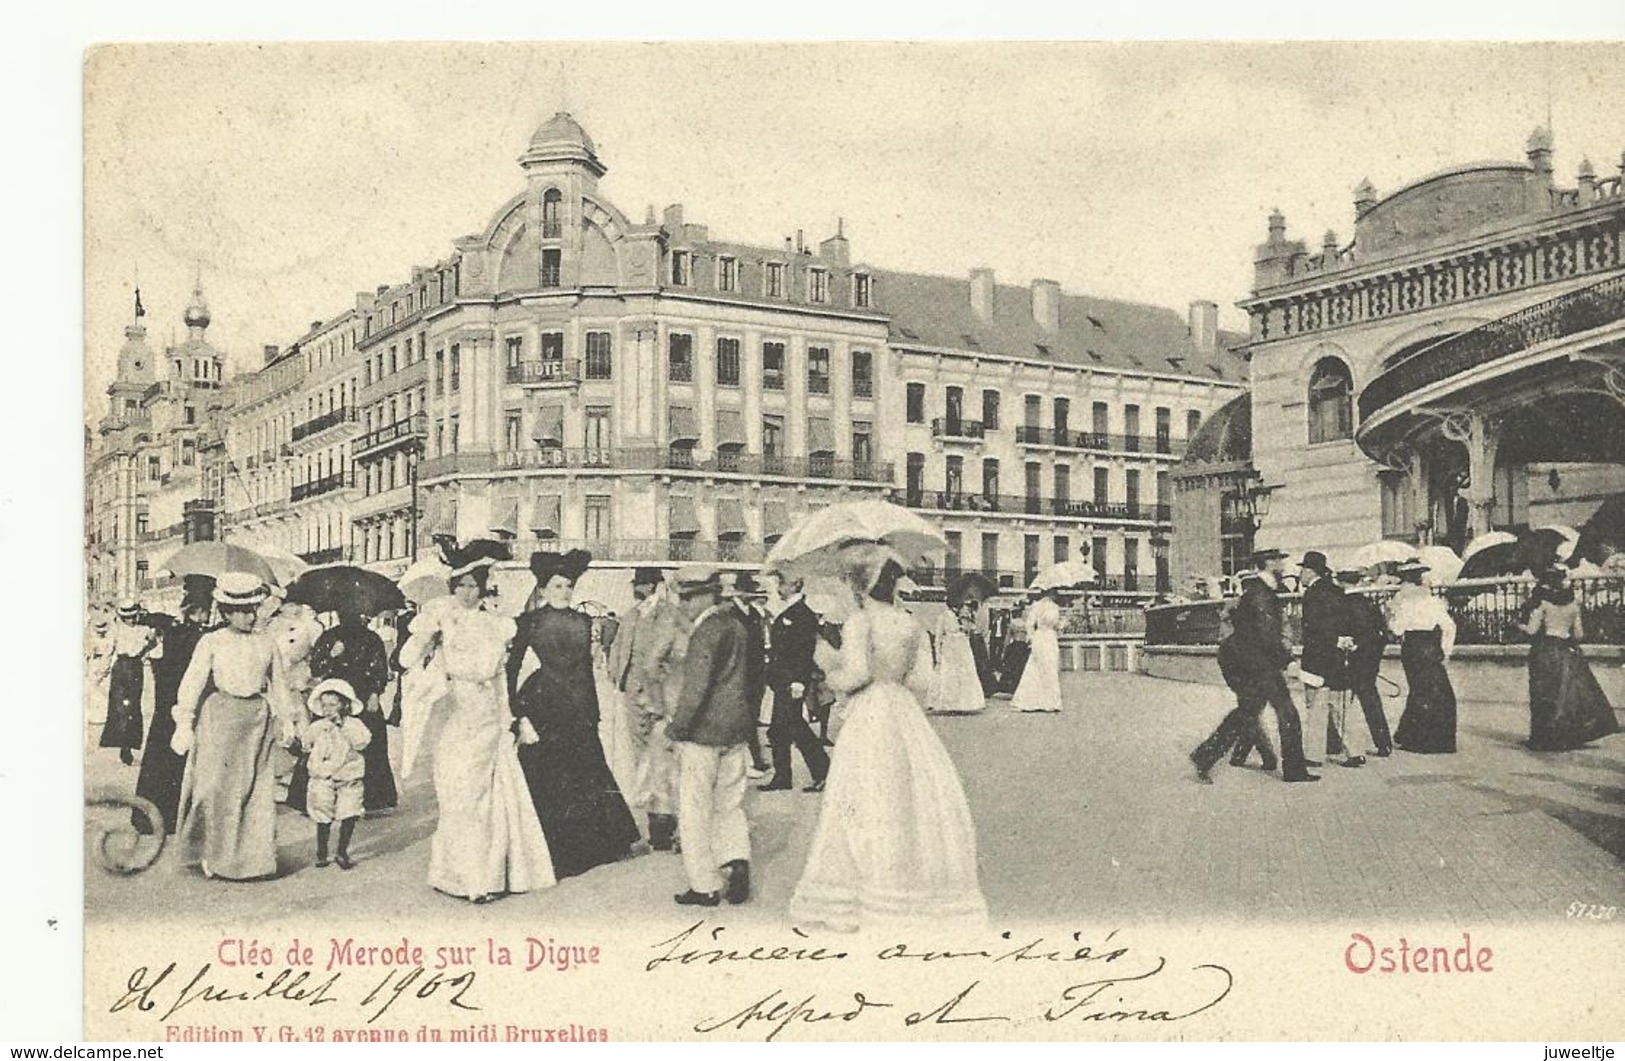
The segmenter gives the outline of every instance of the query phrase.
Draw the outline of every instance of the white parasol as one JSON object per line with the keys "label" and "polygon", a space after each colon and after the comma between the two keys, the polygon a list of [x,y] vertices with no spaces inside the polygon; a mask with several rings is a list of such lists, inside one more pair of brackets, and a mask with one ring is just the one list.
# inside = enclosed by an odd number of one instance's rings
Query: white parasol
{"label": "white parasol", "polygon": [[1417,547],[1405,542],[1385,539],[1361,547],[1352,553],[1343,567],[1363,569],[1391,563],[1402,563],[1417,558]]}
{"label": "white parasol", "polygon": [[925,564],[944,553],[947,544],[941,532],[914,512],[886,501],[865,500],[831,505],[810,515],[781,538],[767,556],[766,568],[791,571],[802,576],[837,573],[850,559],[840,554],[848,546],[867,543],[882,545],[892,550],[905,568]]}
{"label": "white parasol", "polygon": [[1502,531],[1493,531],[1481,535],[1473,539],[1462,552],[1461,558],[1464,563],[1472,558],[1475,554],[1493,546],[1505,544],[1514,544],[1519,540],[1515,535]]}
{"label": "white parasol", "polygon": [[448,583],[452,569],[437,557],[426,557],[409,566],[396,581],[405,597],[421,605],[430,600],[450,594]]}
{"label": "white parasol", "polygon": [[1446,546],[1433,545],[1424,547],[1418,551],[1417,559],[1428,567],[1430,575],[1434,583],[1445,583],[1453,581],[1458,577],[1465,562]]}
{"label": "white parasol", "polygon": [[1068,560],[1053,565],[1038,574],[1028,588],[1040,591],[1055,588],[1067,588],[1084,584],[1093,584],[1095,577],[1094,568],[1080,560]]}

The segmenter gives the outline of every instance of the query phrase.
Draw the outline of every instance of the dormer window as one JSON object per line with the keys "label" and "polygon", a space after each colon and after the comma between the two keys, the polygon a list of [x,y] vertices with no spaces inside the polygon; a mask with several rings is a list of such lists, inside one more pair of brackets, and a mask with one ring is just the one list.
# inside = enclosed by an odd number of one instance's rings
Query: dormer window
{"label": "dormer window", "polygon": [[692,255],[687,251],[673,251],[671,255],[671,284],[678,286],[687,286],[691,284],[691,277]]}
{"label": "dormer window", "polygon": [[809,298],[812,303],[827,303],[829,299],[829,276],[827,270],[812,267],[809,271]]}
{"label": "dormer window", "polygon": [[739,274],[739,264],[737,258],[729,256],[722,256],[718,258],[717,271],[717,286],[719,291],[733,292],[738,290]]}
{"label": "dormer window", "polygon": [[558,239],[562,237],[562,225],[561,216],[562,196],[558,189],[548,189],[544,194],[542,204],[542,235],[544,239]]}
{"label": "dormer window", "polygon": [[764,278],[764,293],[767,298],[785,298],[785,264],[780,262],[768,262],[765,267]]}
{"label": "dormer window", "polygon": [[870,308],[872,304],[872,297],[873,293],[871,277],[865,273],[858,273],[853,275],[853,305],[858,308]]}

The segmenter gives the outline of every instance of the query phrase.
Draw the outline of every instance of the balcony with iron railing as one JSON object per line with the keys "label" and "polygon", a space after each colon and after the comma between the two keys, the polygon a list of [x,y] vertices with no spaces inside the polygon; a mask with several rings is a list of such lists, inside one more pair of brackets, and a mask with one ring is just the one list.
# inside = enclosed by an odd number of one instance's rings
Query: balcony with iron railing
{"label": "balcony with iron railing", "polygon": [[427,416],[423,413],[419,413],[365,433],[352,443],[351,450],[353,459],[359,459],[380,454],[403,446],[421,441],[427,433]]}
{"label": "balcony with iron railing", "polygon": [[991,494],[956,491],[905,491],[902,502],[906,507],[939,511],[1036,516],[1101,521],[1140,521],[1166,523],[1171,521],[1171,506],[1164,504],[1149,505],[1123,502],[1100,502],[1028,495]]}
{"label": "balcony with iron railing", "polygon": [[351,488],[355,485],[353,473],[349,471],[341,471],[316,479],[292,485],[290,495],[290,501],[295,503],[325,495],[341,489]]}
{"label": "balcony with iron railing", "polygon": [[351,425],[356,422],[356,411],[353,407],[341,406],[294,426],[292,433],[292,440],[297,442],[312,438],[337,427]]}
{"label": "balcony with iron railing", "polygon": [[1373,378],[1359,394],[1358,404],[1362,436],[1366,431],[1366,421],[1419,391],[1519,353],[1625,321],[1625,274],[1618,274],[1600,282],[1536,304],[1427,346]]}
{"label": "balcony with iron railing", "polygon": [[853,377],[852,384],[852,397],[864,399],[872,398],[874,394],[874,385],[872,377]]}
{"label": "balcony with iron railing", "polygon": [[937,418],[931,422],[932,437],[941,441],[980,442],[986,437],[983,422],[953,418]]}
{"label": "balcony with iron railing", "polygon": [[1018,445],[1086,451],[1129,453],[1168,457],[1179,457],[1184,453],[1185,441],[1158,434],[1150,438],[1140,435],[1124,435],[1090,431],[1022,426],[1015,429]]}
{"label": "balcony with iron railing", "polygon": [[340,562],[347,559],[347,549],[343,546],[336,546],[298,554],[301,559],[310,565],[316,565]]}
{"label": "balcony with iron railing", "polygon": [[543,447],[531,449],[445,454],[424,460],[419,471],[421,481],[452,475],[486,474],[523,470],[665,472],[738,475],[750,477],[828,480],[892,485],[894,468],[890,462],[864,461],[818,457],[796,457],[726,452],[700,458],[690,447],[586,448]]}
{"label": "balcony with iron railing", "polygon": [[510,384],[529,387],[573,386],[581,381],[581,363],[579,359],[547,359],[538,361],[522,361],[506,366],[506,381]]}
{"label": "balcony with iron railing", "polygon": [[646,538],[577,539],[546,538],[533,540],[525,547],[533,551],[564,552],[574,549],[582,549],[591,553],[595,562],[616,563],[720,563],[757,564],[763,562],[771,546],[762,542],[739,540],[704,540],[696,538],[677,537],[664,539]]}

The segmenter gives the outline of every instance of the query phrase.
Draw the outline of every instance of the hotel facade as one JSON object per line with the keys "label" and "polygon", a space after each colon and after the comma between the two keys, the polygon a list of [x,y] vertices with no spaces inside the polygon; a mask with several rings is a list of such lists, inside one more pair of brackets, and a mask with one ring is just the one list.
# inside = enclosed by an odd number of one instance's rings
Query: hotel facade
{"label": "hotel facade", "polygon": [[441,535],[513,534],[517,552],[584,547],[609,564],[755,563],[799,517],[843,498],[889,497],[942,526],[950,547],[944,568],[917,574],[929,584],[956,570],[983,570],[1014,588],[1054,561],[1089,556],[1106,591],[1142,598],[1168,585],[1169,471],[1206,416],[1245,390],[1246,370],[1211,303],[1194,303],[1186,316],[1165,308],[1065,294],[1054,281],[1001,285],[987,269],[957,279],[891,271],[856,260],[843,230],[813,246],[799,234],[771,247],[721,241],[674,206],[634,221],[599,190],[606,169],[581,125],[562,113],[540,126],[519,160],[524,187],[442,260],[375,289],[285,346],[266,347],[262,365],[235,378],[215,473],[196,500],[212,506],[227,539],[270,544],[318,562],[340,559],[397,572]]}

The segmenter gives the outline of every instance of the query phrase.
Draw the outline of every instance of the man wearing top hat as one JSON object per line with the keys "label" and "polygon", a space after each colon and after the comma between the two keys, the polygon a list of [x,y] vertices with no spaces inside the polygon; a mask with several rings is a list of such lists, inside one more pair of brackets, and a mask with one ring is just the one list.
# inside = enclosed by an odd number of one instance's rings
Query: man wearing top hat
{"label": "man wearing top hat", "polygon": [[688,622],[676,604],[663,594],[664,573],[656,567],[638,567],[633,576],[634,605],[623,618],[610,649],[609,672],[621,697],[635,745],[638,777],[629,802],[645,809],[650,847],[668,852],[674,848],[677,826],[677,766],[672,743],[663,730],[676,701],[682,676],[679,670]]}
{"label": "man wearing top hat", "polygon": [[1334,704],[1346,706],[1348,685],[1346,653],[1354,646],[1347,629],[1348,612],[1344,596],[1322,551],[1306,551],[1300,565],[1303,590],[1302,605],[1302,654],[1299,677],[1305,689],[1305,755],[1312,761],[1327,760],[1328,722],[1344,741],[1345,755],[1341,765],[1355,767],[1365,764],[1363,751],[1369,739],[1363,732],[1356,738],[1348,730],[1356,723],[1364,731],[1363,717],[1345,718],[1346,711],[1335,712],[1336,717],[1327,718]]}
{"label": "man wearing top hat", "polygon": [[812,777],[806,791],[821,792],[829,769],[829,756],[805,718],[804,703],[817,671],[814,656],[819,634],[819,620],[802,595],[800,582],[780,576],[780,592],[789,603],[773,621],[764,679],[773,696],[769,734],[774,775],[761,791],[781,791],[793,788],[792,749],[799,750]]}
{"label": "man wearing top hat", "polygon": [[[1369,594],[1344,592],[1343,599],[1345,609],[1344,632],[1354,641],[1346,670],[1349,689],[1358,701],[1377,756],[1386,758],[1392,754],[1392,738],[1376,683],[1388,638],[1387,626],[1381,608]],[[1338,571],[1338,580],[1348,588],[1359,584],[1363,573],[1357,570]]]}
{"label": "man wearing top hat", "polygon": [[1278,722],[1284,782],[1318,782],[1319,777],[1308,772],[1304,752],[1301,722],[1283,675],[1293,656],[1283,634],[1283,610],[1277,595],[1285,554],[1276,548],[1256,551],[1250,559],[1258,576],[1245,581],[1241,597],[1232,611],[1234,665],[1238,680],[1249,695],[1238,695],[1238,706],[1227,715],[1216,730],[1190,755],[1200,781],[1211,784],[1209,772],[1219,759],[1255,726],[1257,715],[1266,702],[1274,711]]}
{"label": "man wearing top hat", "polygon": [[682,855],[690,889],[674,897],[679,905],[717,906],[725,892],[730,903],[744,903],[750,894],[748,827],[743,807],[749,761],[748,736],[756,721],[756,705],[751,704],[747,658],[751,639],[743,615],[733,604],[721,601],[718,576],[702,567],[680,569],[675,579],[683,613],[694,622],[683,661],[681,691],[667,735],[677,743],[679,807]]}

